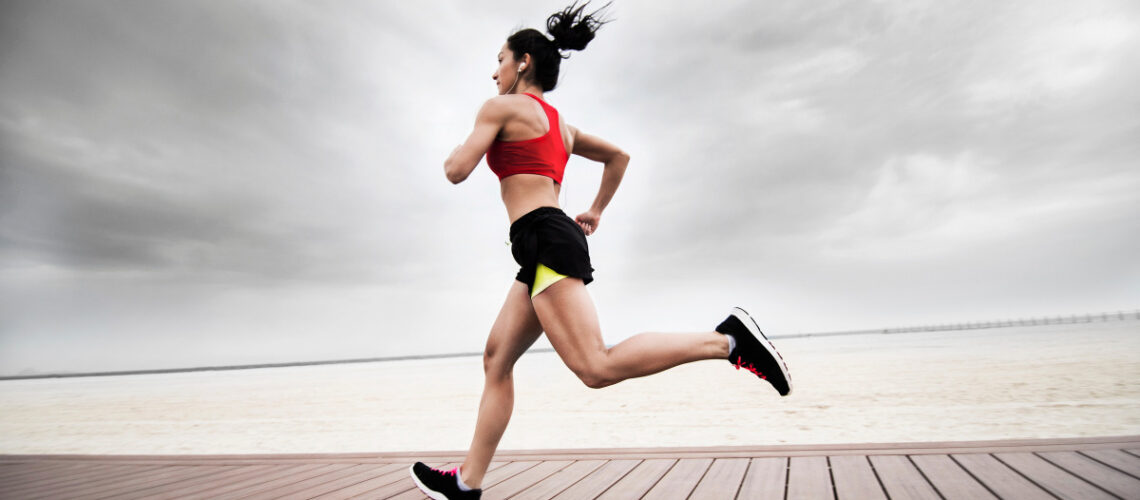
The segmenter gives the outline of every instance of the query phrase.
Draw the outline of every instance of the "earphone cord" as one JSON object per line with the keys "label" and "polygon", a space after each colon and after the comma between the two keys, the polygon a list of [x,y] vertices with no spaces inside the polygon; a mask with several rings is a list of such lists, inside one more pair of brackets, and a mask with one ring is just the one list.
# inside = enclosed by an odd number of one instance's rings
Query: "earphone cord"
{"label": "earphone cord", "polygon": [[516,79],[512,86],[508,91],[506,94],[510,94],[513,89],[518,82],[518,81],[521,77],[521,75],[522,69],[520,68],[516,75]]}

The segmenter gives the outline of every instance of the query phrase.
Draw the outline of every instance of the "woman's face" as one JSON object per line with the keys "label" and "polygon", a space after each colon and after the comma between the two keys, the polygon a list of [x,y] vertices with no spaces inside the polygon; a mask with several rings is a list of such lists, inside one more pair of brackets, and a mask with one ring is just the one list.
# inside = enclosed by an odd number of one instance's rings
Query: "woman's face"
{"label": "woman's face", "polygon": [[519,75],[518,68],[521,62],[515,60],[512,52],[505,42],[498,54],[498,58],[499,64],[492,77],[495,81],[500,95],[504,94],[514,86]]}

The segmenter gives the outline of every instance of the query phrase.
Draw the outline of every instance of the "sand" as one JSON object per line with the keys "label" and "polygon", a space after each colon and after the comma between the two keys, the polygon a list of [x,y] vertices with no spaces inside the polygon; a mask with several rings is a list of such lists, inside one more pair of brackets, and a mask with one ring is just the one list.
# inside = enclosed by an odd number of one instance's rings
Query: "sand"
{"label": "sand", "polygon": [[[1140,321],[960,331],[778,339],[774,341],[791,368],[795,392],[784,398],[746,372],[734,370],[726,361],[702,361],[598,390],[584,387],[553,353],[527,353],[515,367],[516,409],[499,449],[694,446],[895,442],[1140,435]],[[105,454],[363,452],[423,450],[465,450],[470,441],[482,386],[481,358],[461,358],[187,373],[0,381],[0,453],[94,453]]]}

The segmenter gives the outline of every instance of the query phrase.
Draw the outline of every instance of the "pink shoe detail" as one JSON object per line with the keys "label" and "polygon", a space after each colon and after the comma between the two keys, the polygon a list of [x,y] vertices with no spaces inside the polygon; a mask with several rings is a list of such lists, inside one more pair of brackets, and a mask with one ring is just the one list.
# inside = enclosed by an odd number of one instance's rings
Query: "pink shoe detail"
{"label": "pink shoe detail", "polygon": [[734,364],[737,370],[741,369],[742,367],[763,379],[766,380],[766,376],[752,365],[751,363],[744,363],[742,357],[738,356],[737,360]]}

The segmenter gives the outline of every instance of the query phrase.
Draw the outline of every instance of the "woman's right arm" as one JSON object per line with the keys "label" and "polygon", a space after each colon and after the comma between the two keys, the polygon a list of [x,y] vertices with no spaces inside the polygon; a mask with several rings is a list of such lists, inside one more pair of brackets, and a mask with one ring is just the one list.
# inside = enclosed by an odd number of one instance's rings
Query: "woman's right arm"
{"label": "woman's right arm", "polygon": [[597,228],[602,212],[611,200],[623,177],[630,158],[628,154],[616,146],[599,137],[584,133],[575,128],[571,127],[574,139],[572,153],[604,164],[604,169],[598,193],[593,203],[588,211],[579,215],[576,219],[587,235],[592,234]]}
{"label": "woman's right arm", "polygon": [[465,142],[454,149],[444,164],[445,174],[449,181],[456,185],[466,179],[479,163],[489,149],[508,117],[508,110],[503,101],[494,97],[485,102],[478,112],[474,129]]}

